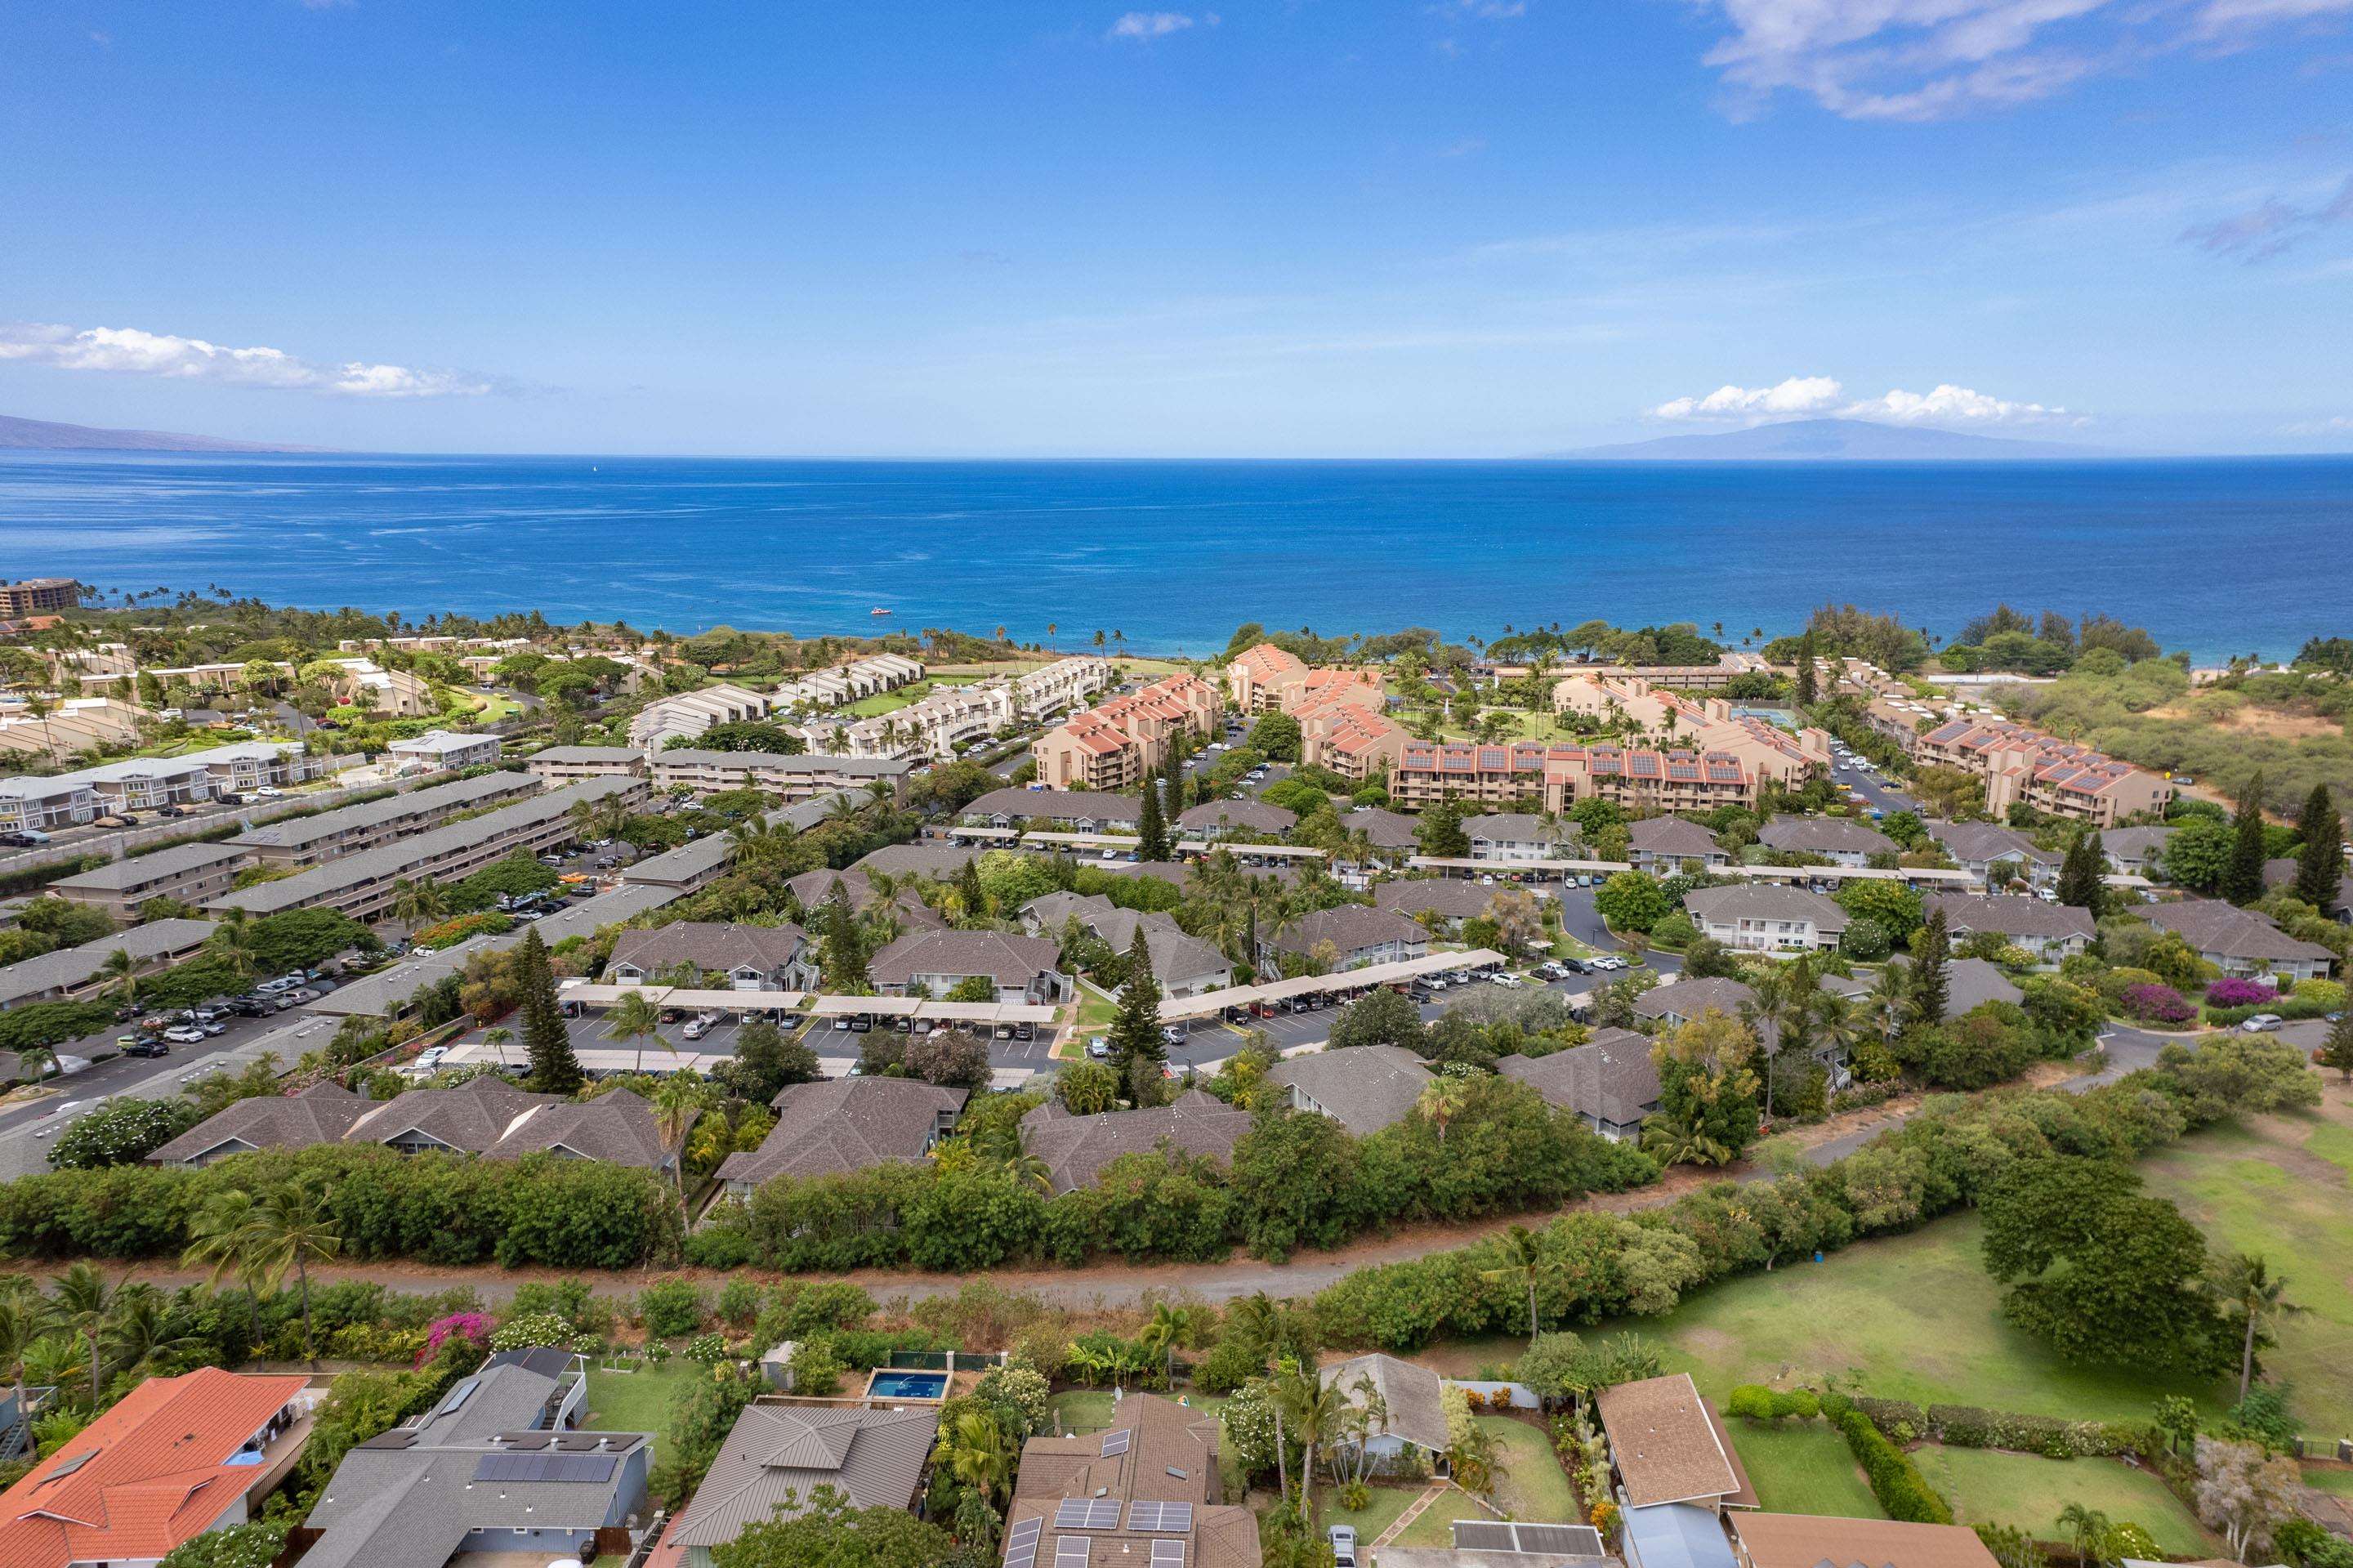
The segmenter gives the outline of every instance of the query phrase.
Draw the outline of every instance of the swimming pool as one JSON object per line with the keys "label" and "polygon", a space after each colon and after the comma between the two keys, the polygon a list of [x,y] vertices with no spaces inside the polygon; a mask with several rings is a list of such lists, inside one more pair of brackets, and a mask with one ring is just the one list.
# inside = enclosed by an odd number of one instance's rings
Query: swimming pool
{"label": "swimming pool", "polygon": [[867,1390],[868,1397],[879,1398],[936,1400],[944,1398],[952,1375],[944,1371],[898,1369],[875,1369]]}

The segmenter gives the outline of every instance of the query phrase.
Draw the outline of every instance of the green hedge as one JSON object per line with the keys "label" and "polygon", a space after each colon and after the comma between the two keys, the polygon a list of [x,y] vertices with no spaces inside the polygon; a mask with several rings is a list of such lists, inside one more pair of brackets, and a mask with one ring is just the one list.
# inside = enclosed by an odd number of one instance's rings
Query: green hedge
{"label": "green hedge", "polygon": [[2232,1008],[2203,1007],[2204,1022],[2220,1027],[2235,1027],[2248,1019],[2265,1012],[2290,1021],[2319,1019],[2338,1007],[2313,999],[2284,996],[2267,1002]]}
{"label": "green hedge", "polygon": [[1839,1417],[1839,1425],[1853,1455],[1863,1469],[1873,1495],[1888,1517],[1900,1521],[1941,1524],[1953,1523],[1951,1506],[1926,1481],[1909,1455],[1894,1445],[1863,1412],[1858,1404]]}

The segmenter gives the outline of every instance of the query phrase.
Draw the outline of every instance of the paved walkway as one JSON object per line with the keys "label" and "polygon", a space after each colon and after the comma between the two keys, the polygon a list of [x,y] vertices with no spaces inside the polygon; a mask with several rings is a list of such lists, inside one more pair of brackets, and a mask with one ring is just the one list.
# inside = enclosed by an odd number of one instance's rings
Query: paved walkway
{"label": "paved walkway", "polygon": [[1441,1480],[1434,1483],[1409,1505],[1378,1537],[1369,1543],[1368,1550],[1377,1551],[1389,1544],[1425,1512],[1451,1485],[1451,1481]]}

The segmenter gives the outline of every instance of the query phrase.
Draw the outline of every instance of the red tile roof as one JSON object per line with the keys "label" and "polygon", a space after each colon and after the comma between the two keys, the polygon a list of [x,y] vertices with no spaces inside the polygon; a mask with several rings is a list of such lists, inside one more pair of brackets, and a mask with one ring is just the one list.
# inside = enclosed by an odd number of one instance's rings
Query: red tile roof
{"label": "red tile roof", "polygon": [[10,1568],[62,1568],[74,1562],[155,1560],[207,1530],[263,1472],[259,1466],[227,1463],[308,1384],[304,1376],[249,1376],[206,1367],[180,1377],[149,1379],[0,1496],[0,1563]]}

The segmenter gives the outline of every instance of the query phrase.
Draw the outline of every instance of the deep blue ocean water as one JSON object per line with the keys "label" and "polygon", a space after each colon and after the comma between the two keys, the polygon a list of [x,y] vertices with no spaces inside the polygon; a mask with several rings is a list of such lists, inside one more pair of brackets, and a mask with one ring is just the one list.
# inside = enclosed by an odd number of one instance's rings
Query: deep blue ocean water
{"label": "deep blue ocean water", "polygon": [[1891,611],[1947,635],[2000,599],[2027,609],[2111,613],[2199,656],[2291,652],[2308,634],[2353,631],[2346,559],[2353,540],[2353,460],[1711,466],[1501,462],[928,462],[568,458],[93,457],[0,455],[0,576],[70,575],[106,589],[216,586],[278,602],[422,613],[540,608],[554,620],[616,617],[685,633],[720,623],[808,634],[951,626],[1073,645],[1116,628],[1134,650],[1198,652],[1219,647],[1243,620],[1335,633],[1430,626],[1451,637],[1599,617],[1624,625],[1680,620],[1778,634],[1826,599]]}

